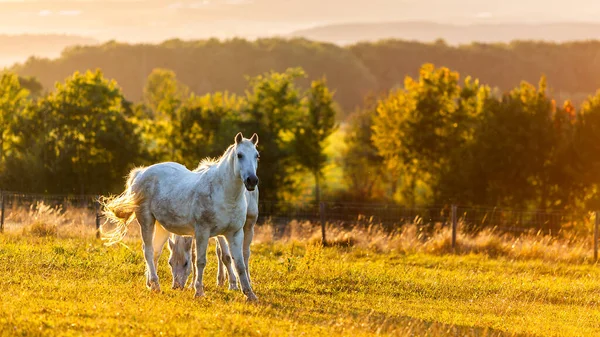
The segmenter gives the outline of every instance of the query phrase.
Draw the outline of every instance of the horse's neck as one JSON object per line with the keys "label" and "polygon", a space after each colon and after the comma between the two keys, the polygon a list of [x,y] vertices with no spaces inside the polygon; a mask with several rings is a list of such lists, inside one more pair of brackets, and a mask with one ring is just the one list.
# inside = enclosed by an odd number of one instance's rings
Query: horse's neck
{"label": "horse's neck", "polygon": [[234,165],[233,166],[234,157],[230,152],[229,155],[221,162],[216,167],[218,176],[222,184],[223,190],[224,188],[225,201],[229,203],[235,203],[239,201],[244,195],[244,186],[239,176],[235,174]]}

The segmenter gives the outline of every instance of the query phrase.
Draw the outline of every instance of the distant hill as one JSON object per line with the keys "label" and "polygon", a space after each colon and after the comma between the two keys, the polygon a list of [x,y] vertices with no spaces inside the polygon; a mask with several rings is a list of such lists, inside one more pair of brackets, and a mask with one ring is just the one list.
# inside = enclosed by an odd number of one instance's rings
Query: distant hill
{"label": "distant hill", "polygon": [[442,39],[451,44],[462,44],[474,42],[509,42],[515,40],[529,40],[562,42],[578,40],[600,39],[600,23],[559,23],[537,24],[484,24],[462,25],[441,24],[430,22],[389,22],[385,23],[356,23],[325,25],[293,32],[289,37],[301,37],[317,41],[321,41],[339,44],[351,44],[366,41],[375,41],[383,39],[397,39],[427,42]]}
{"label": "distant hill", "polygon": [[98,40],[81,36],[49,34],[49,35],[28,35],[0,35],[0,68],[8,66],[18,62],[24,62],[31,56],[51,58],[59,57],[62,51],[66,47],[76,45],[84,45],[97,44]]}
{"label": "distant hill", "polygon": [[[75,71],[101,68],[106,76],[116,80],[129,100],[136,101],[141,100],[146,79],[153,69],[159,67],[171,69],[177,74],[177,78],[197,94],[226,90],[242,95],[247,87],[245,75],[254,76],[271,70],[283,71],[288,67],[303,67],[312,79],[325,75],[331,88],[335,90],[335,98],[347,114],[361,104],[366,94],[385,91],[402,85],[406,76],[418,76],[419,67],[428,61],[438,67],[445,66],[460,73],[462,78],[470,75],[493,87],[506,91],[518,86],[522,80],[536,85],[542,75],[546,75],[551,95],[559,101],[570,98],[577,103],[600,88],[600,41],[558,43],[519,41],[508,43],[475,43],[453,46],[441,42],[429,43],[389,40],[359,43],[344,47],[330,43],[316,42],[298,38],[292,39],[269,38],[253,41],[234,39],[222,41],[216,39],[188,41],[172,40],[157,44],[131,44],[111,42],[93,46],[69,47],[57,59],[31,58],[26,62],[11,68],[22,76],[36,76],[45,88],[52,88],[56,81],[63,81]],[[300,84],[307,86],[307,79]]]}

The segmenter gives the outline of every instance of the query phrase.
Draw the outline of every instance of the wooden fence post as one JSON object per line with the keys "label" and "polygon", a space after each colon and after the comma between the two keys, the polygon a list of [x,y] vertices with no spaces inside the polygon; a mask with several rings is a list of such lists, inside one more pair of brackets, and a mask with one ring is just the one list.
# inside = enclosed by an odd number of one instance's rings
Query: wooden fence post
{"label": "wooden fence post", "polygon": [[595,215],[594,234],[594,245],[593,243],[594,251],[594,261],[597,262],[598,260],[598,244],[599,228],[600,220],[599,218],[600,212],[596,210]]}
{"label": "wooden fence post", "polygon": [[325,204],[324,202],[320,202],[319,205],[319,212],[321,225],[322,237],[322,243],[324,247],[326,244],[326,238],[325,219]]}
{"label": "wooden fence post", "polygon": [[96,217],[96,238],[100,238],[100,206],[99,197],[97,197],[95,201]]}
{"label": "wooden fence post", "polygon": [[453,250],[456,246],[457,228],[457,207],[456,205],[452,205],[451,210],[452,230],[452,246]]}
{"label": "wooden fence post", "polygon": [[3,233],[4,231],[5,212],[5,193],[2,191],[0,191],[1,204],[0,219],[0,233]]}

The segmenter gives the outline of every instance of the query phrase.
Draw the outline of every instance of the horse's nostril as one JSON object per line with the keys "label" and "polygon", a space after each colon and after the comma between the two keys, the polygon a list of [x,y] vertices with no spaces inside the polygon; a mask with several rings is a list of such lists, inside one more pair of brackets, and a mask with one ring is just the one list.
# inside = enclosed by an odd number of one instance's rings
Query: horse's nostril
{"label": "horse's nostril", "polygon": [[254,186],[258,184],[258,178],[256,176],[252,177],[253,176],[246,178],[246,183],[247,185]]}

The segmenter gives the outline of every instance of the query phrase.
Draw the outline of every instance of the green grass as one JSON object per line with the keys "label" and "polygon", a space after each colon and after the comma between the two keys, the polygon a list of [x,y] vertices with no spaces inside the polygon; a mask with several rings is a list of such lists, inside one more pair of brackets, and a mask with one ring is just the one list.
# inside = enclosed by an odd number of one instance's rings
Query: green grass
{"label": "green grass", "polygon": [[443,255],[383,253],[361,248],[325,248],[297,243],[252,245],[251,269],[255,291],[260,301],[257,305],[246,303],[243,294],[215,287],[216,259],[212,241],[205,276],[206,298],[194,299],[192,290],[176,291],[170,289],[171,277],[166,260],[168,252],[161,257],[159,272],[163,293],[152,293],[145,288],[144,268],[139,239],[128,242],[130,249],[123,246],[104,247],[98,240],[81,238],[43,238],[26,235],[0,234],[0,335],[142,335],[146,336],[221,335],[256,336],[274,335],[313,336],[368,336],[377,334],[407,336],[501,336],[524,335],[549,336],[600,336],[600,270],[597,265],[531,260],[515,261],[504,258],[494,259],[484,255]]}

